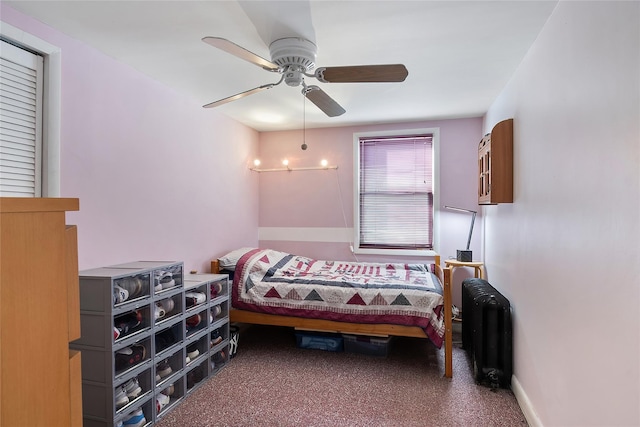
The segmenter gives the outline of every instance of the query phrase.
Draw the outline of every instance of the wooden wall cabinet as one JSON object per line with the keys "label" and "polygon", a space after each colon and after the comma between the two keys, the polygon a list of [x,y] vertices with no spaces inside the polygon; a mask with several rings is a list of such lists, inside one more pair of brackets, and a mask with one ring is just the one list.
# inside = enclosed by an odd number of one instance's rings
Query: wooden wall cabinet
{"label": "wooden wall cabinet", "polygon": [[496,124],[490,133],[484,136],[479,144],[478,165],[479,174],[478,185],[478,205],[488,205],[502,203],[513,203],[513,119],[507,119]]}
{"label": "wooden wall cabinet", "polygon": [[82,426],[81,369],[81,352],[70,350],[69,342],[80,337],[80,317],[76,226],[65,226],[65,211],[79,211],[79,199],[37,198],[10,198],[0,197],[0,426]]}

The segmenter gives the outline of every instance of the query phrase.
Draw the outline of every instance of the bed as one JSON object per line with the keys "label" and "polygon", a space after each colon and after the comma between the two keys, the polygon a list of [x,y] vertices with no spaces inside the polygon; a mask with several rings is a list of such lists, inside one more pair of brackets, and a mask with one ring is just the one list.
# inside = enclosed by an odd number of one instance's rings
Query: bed
{"label": "bed", "polygon": [[435,255],[433,264],[368,263],[363,262],[325,261],[269,249],[241,248],[211,262],[211,273],[229,273],[232,278],[232,309],[229,316],[232,322],[292,327],[297,329],[374,336],[404,336],[430,339],[438,348],[444,347],[445,359],[445,377],[452,378],[451,270],[440,266],[440,257]]}

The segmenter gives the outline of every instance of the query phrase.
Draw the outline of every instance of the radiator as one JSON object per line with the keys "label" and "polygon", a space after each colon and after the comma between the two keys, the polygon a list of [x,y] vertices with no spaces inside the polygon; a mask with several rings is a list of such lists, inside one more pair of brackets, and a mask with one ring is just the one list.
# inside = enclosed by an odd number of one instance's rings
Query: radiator
{"label": "radiator", "polygon": [[463,281],[462,286],[462,345],[471,357],[476,382],[487,386],[509,388],[512,374],[512,329],[510,304],[507,299],[485,280],[476,278],[471,278]]}

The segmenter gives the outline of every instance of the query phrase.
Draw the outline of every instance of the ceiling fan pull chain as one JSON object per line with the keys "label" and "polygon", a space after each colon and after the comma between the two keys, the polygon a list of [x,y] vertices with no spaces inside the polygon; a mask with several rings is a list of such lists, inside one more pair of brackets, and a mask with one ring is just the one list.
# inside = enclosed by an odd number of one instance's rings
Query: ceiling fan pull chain
{"label": "ceiling fan pull chain", "polygon": [[[303,151],[307,149],[308,147],[306,143],[306,96],[303,90],[303,144],[300,146]],[[303,80],[303,88],[306,88],[306,85]]]}

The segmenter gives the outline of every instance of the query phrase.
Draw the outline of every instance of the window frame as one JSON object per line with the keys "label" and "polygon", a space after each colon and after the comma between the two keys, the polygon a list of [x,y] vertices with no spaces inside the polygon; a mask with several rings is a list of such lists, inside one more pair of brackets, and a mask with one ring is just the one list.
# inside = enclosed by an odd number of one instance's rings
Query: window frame
{"label": "window frame", "polygon": [[42,55],[44,59],[43,81],[42,126],[41,171],[41,188],[40,197],[60,197],[60,157],[61,139],[60,135],[61,125],[61,49],[33,35],[11,25],[4,21],[0,21],[0,37],[7,42]]}
{"label": "window frame", "polygon": [[8,85],[1,89],[3,100],[5,96],[10,101],[3,105],[3,111],[6,111],[6,120],[2,125],[3,131],[0,146],[6,158],[0,160],[0,171],[7,176],[0,183],[0,195],[4,197],[42,197],[42,128],[44,57],[0,38],[1,53],[0,59],[7,72]]}
{"label": "window frame", "polygon": [[[439,208],[439,178],[439,143],[440,139],[439,128],[418,128],[364,132],[357,132],[353,134],[353,160],[354,180],[353,207],[354,211],[353,222],[354,226],[353,243],[353,250],[354,254],[405,256],[434,256],[438,254],[439,244]],[[360,138],[384,137],[397,136],[409,136],[429,133],[432,137],[433,194],[433,249],[419,249],[365,248],[360,247]]]}

